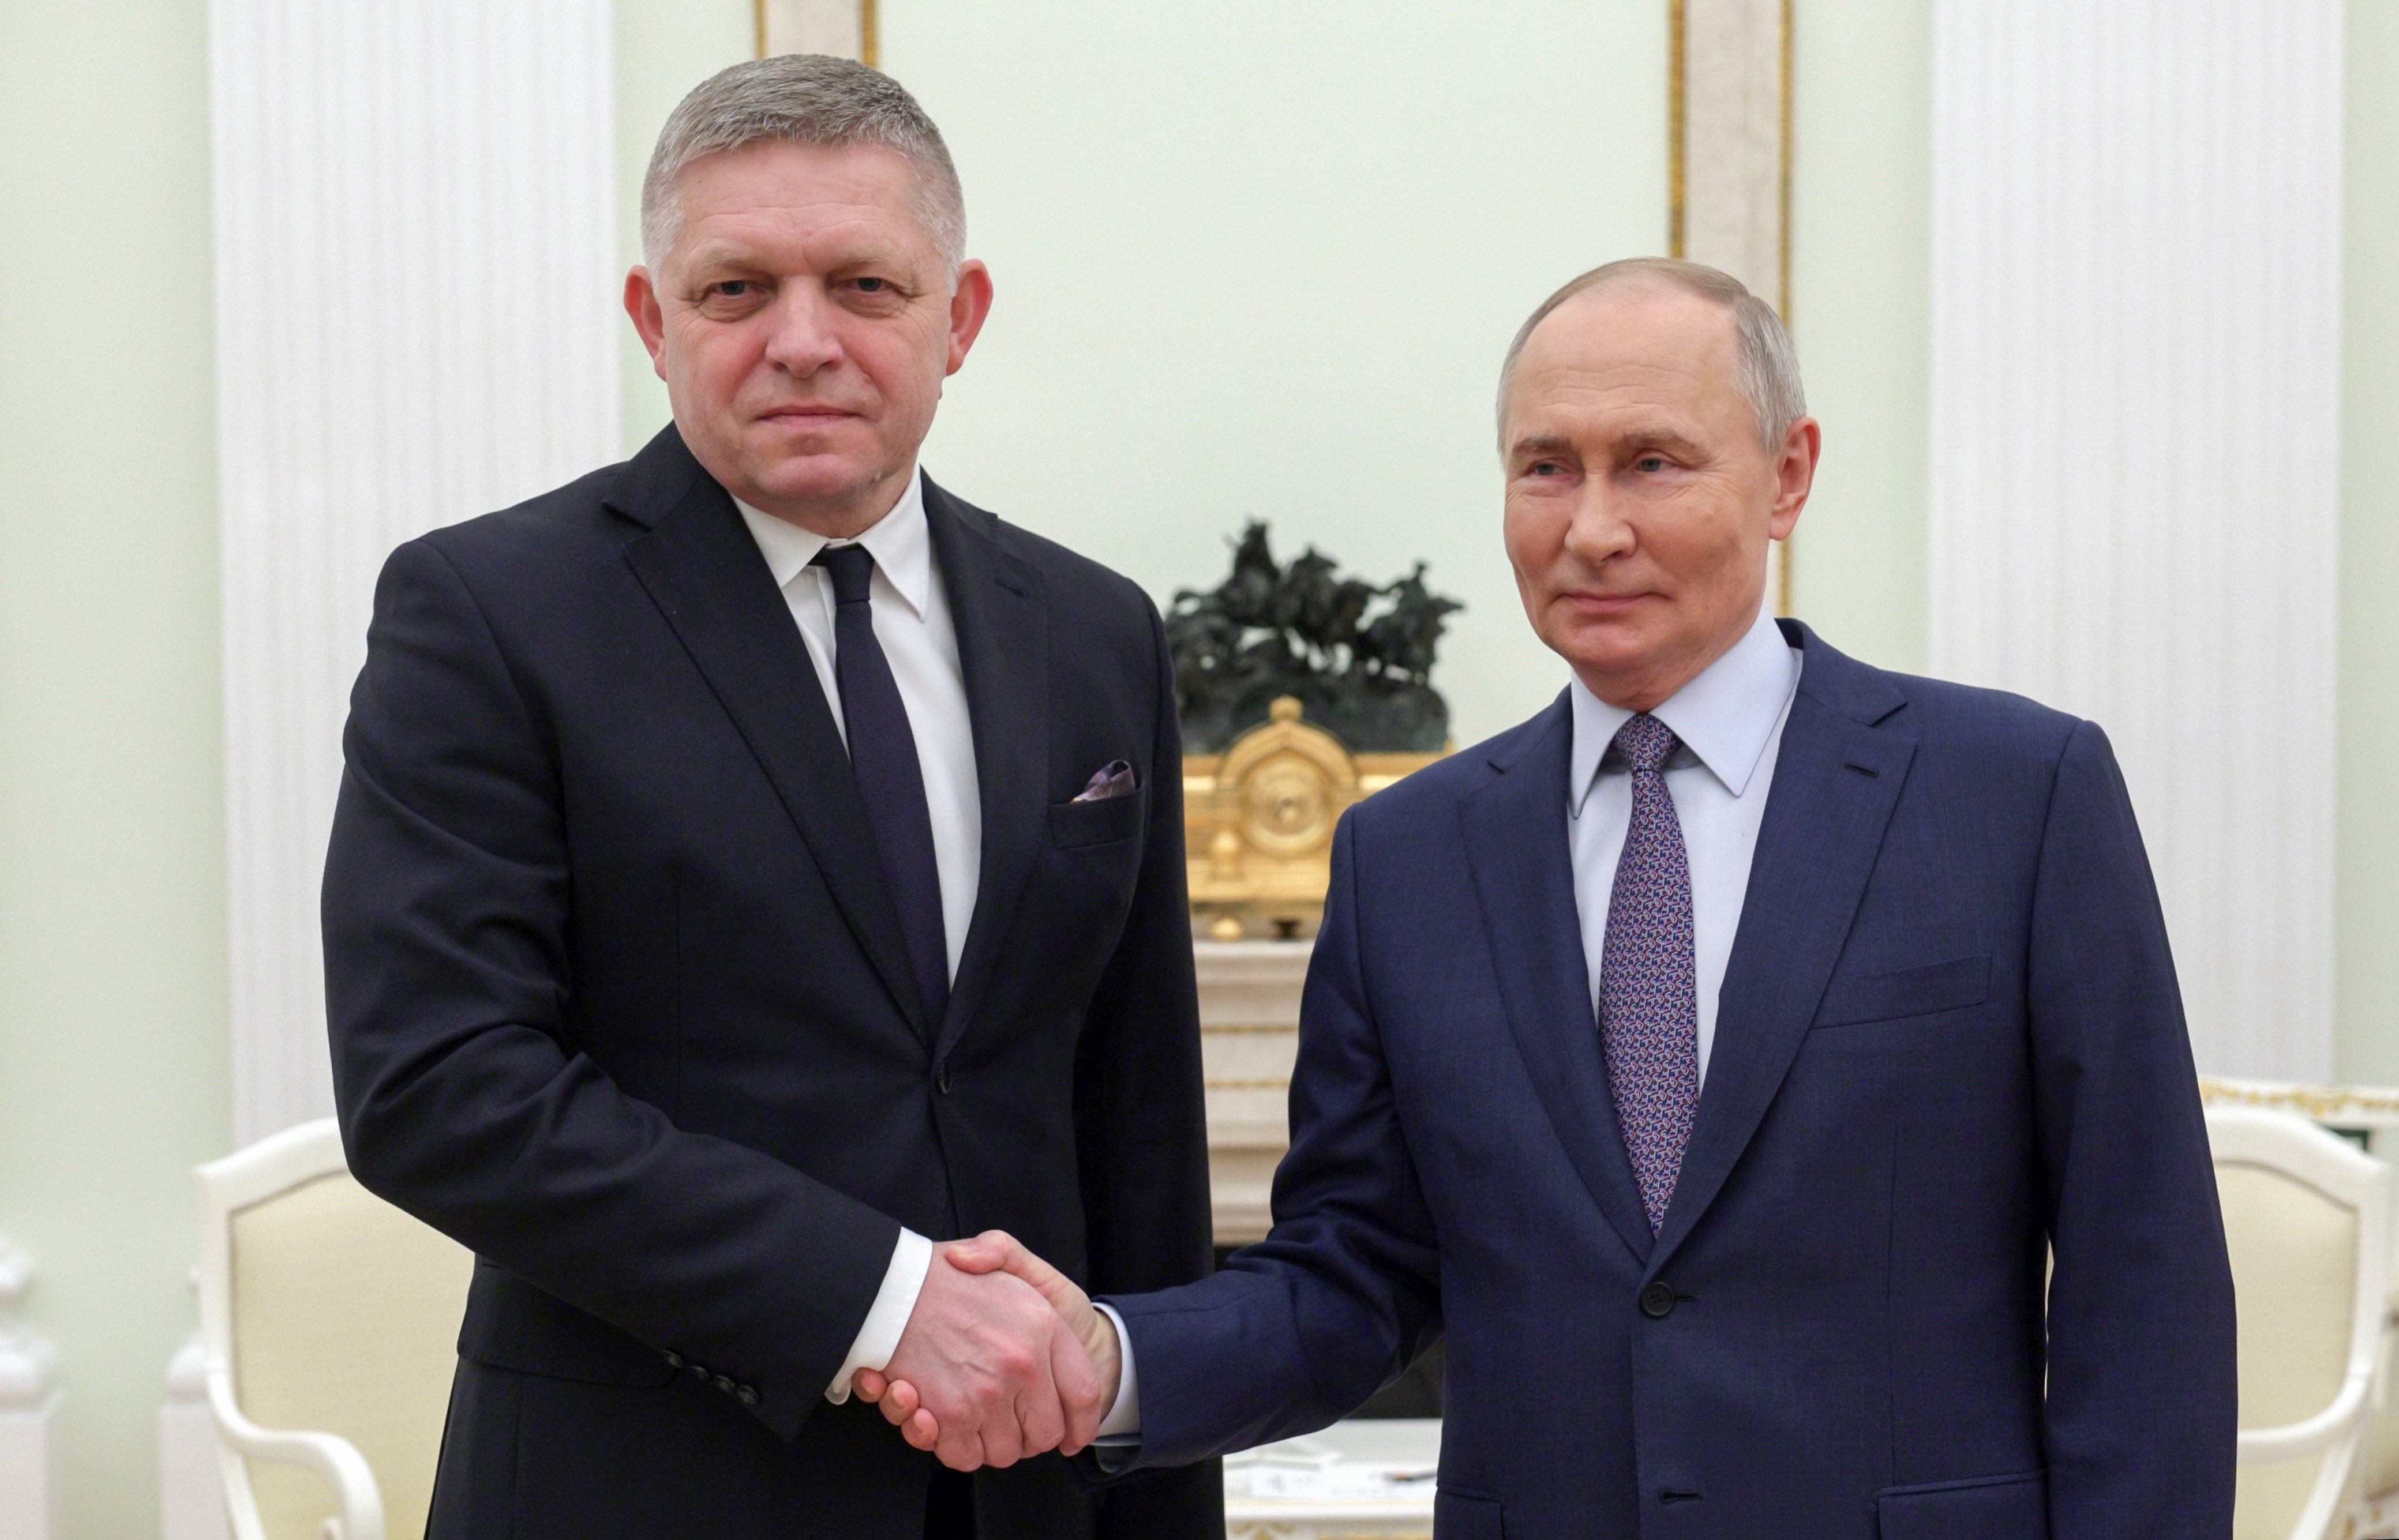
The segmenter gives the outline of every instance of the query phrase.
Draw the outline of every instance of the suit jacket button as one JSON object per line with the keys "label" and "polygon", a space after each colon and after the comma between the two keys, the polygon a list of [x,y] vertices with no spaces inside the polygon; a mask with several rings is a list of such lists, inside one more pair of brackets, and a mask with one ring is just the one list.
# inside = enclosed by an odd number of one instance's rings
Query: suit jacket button
{"label": "suit jacket button", "polygon": [[691,1373],[704,1381],[710,1378],[710,1371],[703,1366],[696,1362],[687,1363],[687,1368]]}
{"label": "suit jacket button", "polygon": [[734,1389],[734,1383],[726,1376],[720,1374],[713,1377],[712,1385],[722,1392],[731,1394]]}
{"label": "suit jacket button", "polygon": [[1676,1304],[1676,1295],[1672,1287],[1661,1281],[1656,1281],[1645,1286],[1638,1297],[1639,1307],[1644,1314],[1653,1319],[1662,1319],[1671,1314]]}
{"label": "suit jacket button", "polygon": [[745,1407],[754,1407],[759,1403],[760,1398],[759,1393],[749,1385],[738,1385],[734,1393],[737,1400]]}
{"label": "suit jacket button", "polygon": [[678,1353],[669,1350],[663,1353],[664,1361],[673,1370],[681,1370],[685,1367],[685,1361]]}
{"label": "suit jacket button", "polygon": [[950,1066],[944,1061],[936,1066],[935,1076],[935,1085],[939,1093],[944,1095],[950,1094],[952,1087]]}

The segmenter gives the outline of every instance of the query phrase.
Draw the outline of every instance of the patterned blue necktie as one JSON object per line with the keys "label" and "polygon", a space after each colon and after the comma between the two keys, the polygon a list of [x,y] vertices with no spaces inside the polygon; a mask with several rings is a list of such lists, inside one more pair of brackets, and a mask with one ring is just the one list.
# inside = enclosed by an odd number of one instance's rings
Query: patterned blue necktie
{"label": "patterned blue necktie", "polygon": [[1679,741],[1670,728],[1646,712],[1631,717],[1616,734],[1612,748],[1631,771],[1632,813],[1611,895],[1602,955],[1599,1023],[1617,1115],[1653,1234],[1662,1225],[1691,1130],[1698,1094],[1696,982],[1692,891],[1686,845],[1662,766]]}
{"label": "patterned blue necktie", "polygon": [[865,547],[855,545],[822,548],[813,561],[830,575],[835,601],[835,673],[852,769],[888,889],[900,917],[911,966],[928,1020],[938,1025],[946,1008],[950,985],[942,894],[921,765],[902,697],[873,627],[871,595],[874,558]]}

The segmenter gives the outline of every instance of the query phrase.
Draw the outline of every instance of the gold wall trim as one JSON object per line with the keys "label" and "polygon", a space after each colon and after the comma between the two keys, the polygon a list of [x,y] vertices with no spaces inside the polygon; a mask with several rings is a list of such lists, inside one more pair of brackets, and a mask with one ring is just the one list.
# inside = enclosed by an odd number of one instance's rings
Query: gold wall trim
{"label": "gold wall trim", "polygon": [[[1686,257],[1686,213],[1687,25],[1686,0],[1669,0],[1668,163],[1669,196],[1669,255],[1678,260]],[[759,0],[762,18],[764,0]]]}

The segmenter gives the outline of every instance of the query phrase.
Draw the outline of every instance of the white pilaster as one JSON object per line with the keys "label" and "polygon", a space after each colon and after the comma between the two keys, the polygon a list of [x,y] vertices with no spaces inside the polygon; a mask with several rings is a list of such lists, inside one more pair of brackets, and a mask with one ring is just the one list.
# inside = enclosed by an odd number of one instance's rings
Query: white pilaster
{"label": "white pilaster", "polygon": [[[1672,8],[1670,101],[1670,240],[1672,254],[1724,270],[1789,317],[1788,233],[1791,195],[1790,99],[1793,0],[1677,0]],[[1793,612],[1792,543],[1770,547],[1767,593],[1776,614]]]}
{"label": "white pilaster", "polygon": [[756,0],[760,58],[791,53],[826,54],[874,63],[874,0]]}
{"label": "white pilaster", "polygon": [[1788,188],[1787,105],[1789,0],[1682,0],[1676,158],[1680,184],[1675,232],[1681,255],[1728,272],[1757,295],[1787,311],[1785,260]]}
{"label": "white pilaster", "polygon": [[2330,1076],[2343,11],[2340,0],[1937,0],[1935,7],[1930,654],[1934,673],[2016,690],[2101,723],[2116,744],[2158,875],[2201,1068],[2214,1073],[2310,1081]]}
{"label": "white pilaster", "polygon": [[243,1142],[330,1110],[317,894],[340,766],[339,736],[381,560],[400,540],[520,500],[618,457],[611,9],[607,0],[415,0],[400,6],[328,6],[310,0],[214,0],[210,7],[236,1134]]}
{"label": "white pilaster", "polygon": [[0,1236],[0,1536],[7,1540],[48,1540],[58,1498],[60,1446],[55,1426],[62,1398],[56,1377],[56,1352],[50,1344],[15,1318],[15,1306],[32,1282],[33,1263],[25,1253]]}

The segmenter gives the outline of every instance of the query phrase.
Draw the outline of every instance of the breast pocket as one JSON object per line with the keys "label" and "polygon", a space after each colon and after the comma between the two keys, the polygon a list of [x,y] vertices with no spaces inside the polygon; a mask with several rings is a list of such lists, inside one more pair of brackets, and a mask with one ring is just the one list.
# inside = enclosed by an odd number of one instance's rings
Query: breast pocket
{"label": "breast pocket", "polygon": [[1052,804],[1048,810],[1051,842],[1062,849],[1097,845],[1132,838],[1143,826],[1146,794],[1138,792],[1093,801]]}
{"label": "breast pocket", "polygon": [[1503,1507],[1499,1500],[1443,1486],[1436,1491],[1434,1527],[1435,1540],[1504,1540],[1506,1530]]}
{"label": "breast pocket", "polygon": [[2047,1540],[2049,1533],[2044,1472],[2035,1472],[1885,1489],[1877,1494],[1879,1540]]}
{"label": "breast pocket", "polygon": [[1991,959],[1986,954],[1955,958],[1925,966],[1873,974],[1836,976],[1828,985],[1812,1026],[1822,1028],[1927,1015],[1985,1004],[1988,1000]]}

